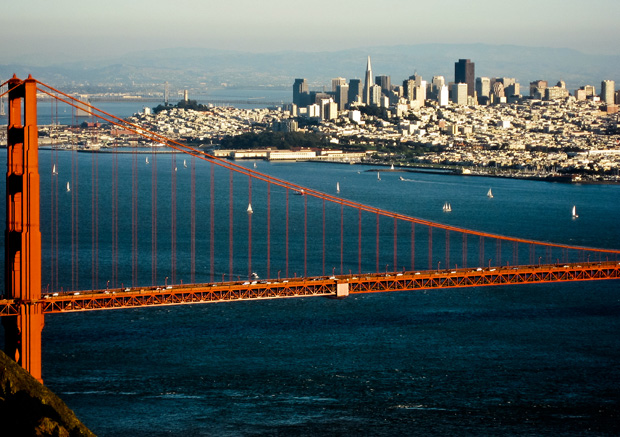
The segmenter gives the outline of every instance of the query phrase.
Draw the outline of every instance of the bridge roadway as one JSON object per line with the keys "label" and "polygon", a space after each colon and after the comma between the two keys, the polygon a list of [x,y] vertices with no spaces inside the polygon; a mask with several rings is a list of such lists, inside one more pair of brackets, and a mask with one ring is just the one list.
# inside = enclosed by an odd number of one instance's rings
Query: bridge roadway
{"label": "bridge roadway", "polygon": [[357,275],[341,275],[328,277],[296,278],[277,280],[261,280],[178,285],[159,287],[146,287],[43,294],[41,301],[27,303],[16,300],[0,300],[0,316],[18,315],[22,304],[29,305],[40,304],[44,314],[110,309],[247,300],[312,296],[345,297],[350,294],[446,288],[492,286],[496,285],[525,284],[616,279],[620,279],[620,262],[593,262],[576,264],[546,264],[533,266],[501,267],[411,272],[393,272]]}

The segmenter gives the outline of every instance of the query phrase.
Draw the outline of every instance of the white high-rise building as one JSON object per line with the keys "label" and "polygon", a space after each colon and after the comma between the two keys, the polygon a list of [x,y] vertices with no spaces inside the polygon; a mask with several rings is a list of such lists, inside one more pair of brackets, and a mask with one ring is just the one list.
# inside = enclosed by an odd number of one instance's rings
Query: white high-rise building
{"label": "white high-rise building", "polygon": [[366,73],[364,87],[364,94],[363,103],[369,105],[371,102],[371,89],[374,84],[372,73],[370,56],[368,56]]}
{"label": "white high-rise building", "polygon": [[447,86],[442,84],[438,90],[438,100],[439,106],[448,106],[449,104],[449,91]]}
{"label": "white high-rise building", "polygon": [[601,95],[600,93],[601,100],[607,104],[614,104],[615,88],[615,82],[612,80],[603,80],[601,83]]}
{"label": "white high-rise building", "polygon": [[467,105],[468,97],[467,91],[468,87],[467,83],[454,83],[452,89],[452,100],[454,104],[461,105]]}

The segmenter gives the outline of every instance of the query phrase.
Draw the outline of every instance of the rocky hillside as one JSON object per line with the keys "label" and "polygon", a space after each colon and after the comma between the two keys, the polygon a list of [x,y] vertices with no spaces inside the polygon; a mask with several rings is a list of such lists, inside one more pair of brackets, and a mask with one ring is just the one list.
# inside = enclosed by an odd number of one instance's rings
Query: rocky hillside
{"label": "rocky hillside", "polygon": [[0,436],[53,436],[57,437],[94,436],[92,432],[85,427],[63,401],[19,366],[5,354],[0,351]]}

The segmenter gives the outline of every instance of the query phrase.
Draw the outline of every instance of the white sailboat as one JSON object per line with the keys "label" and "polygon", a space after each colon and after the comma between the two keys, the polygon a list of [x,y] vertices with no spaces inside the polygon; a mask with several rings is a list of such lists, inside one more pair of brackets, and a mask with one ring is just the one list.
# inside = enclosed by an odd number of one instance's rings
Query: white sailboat
{"label": "white sailboat", "polygon": [[249,214],[253,214],[253,210],[250,202],[247,209],[247,213]]}
{"label": "white sailboat", "polygon": [[391,168],[389,169],[394,170],[394,166],[395,165],[391,164]]}
{"label": "white sailboat", "polygon": [[446,212],[450,212],[452,211],[451,206],[452,205],[448,202],[445,202],[443,206],[443,211]]}
{"label": "white sailboat", "polygon": [[253,167],[253,168],[257,168],[257,166],[256,162],[254,162]]}
{"label": "white sailboat", "polygon": [[147,156],[145,159],[146,164],[148,165],[149,164],[149,160]]}
{"label": "white sailboat", "polygon": [[70,184],[71,183],[67,182],[66,187],[66,191],[68,192],[72,191],[70,189]]}
{"label": "white sailboat", "polygon": [[378,173],[377,171],[377,179],[380,180],[381,180],[380,175],[379,171]]}
{"label": "white sailboat", "polygon": [[492,193],[492,192],[491,188],[490,188],[487,193],[487,197],[492,198],[494,197]]}
{"label": "white sailboat", "polygon": [[340,191],[339,182],[337,182],[336,190],[338,194]]}
{"label": "white sailboat", "polygon": [[183,162],[184,168],[187,168],[187,164],[185,158]]}
{"label": "white sailboat", "polygon": [[578,218],[578,216],[576,212],[576,208],[575,204],[572,208],[572,218],[574,219]]}
{"label": "white sailboat", "polygon": [[57,175],[58,173],[56,169],[56,165],[54,163],[53,167],[52,172],[53,175]]}

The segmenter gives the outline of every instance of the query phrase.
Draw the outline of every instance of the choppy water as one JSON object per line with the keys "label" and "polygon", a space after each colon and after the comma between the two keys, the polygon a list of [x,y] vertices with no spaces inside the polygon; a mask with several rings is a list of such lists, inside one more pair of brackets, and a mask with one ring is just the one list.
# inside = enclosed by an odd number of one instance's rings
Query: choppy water
{"label": "choppy water", "polygon": [[[48,315],[43,333],[43,376],[46,384],[57,393],[96,434],[103,436],[344,435],[617,435],[620,431],[620,282],[606,281],[562,284],[531,285],[373,294],[339,300],[307,298]],[[366,167],[307,163],[258,163],[258,169],[324,191],[332,192],[339,181],[342,196],[414,216],[509,235],[574,244],[619,248],[620,186],[579,186],[523,181],[440,175],[414,174],[399,182],[400,173],[382,173],[381,182]],[[444,201],[451,201],[453,211],[449,216],[440,211]],[[578,204],[580,220],[570,220],[571,205]],[[495,195],[491,204],[484,195],[491,186]],[[160,157],[157,162],[164,168],[168,158]]]}

